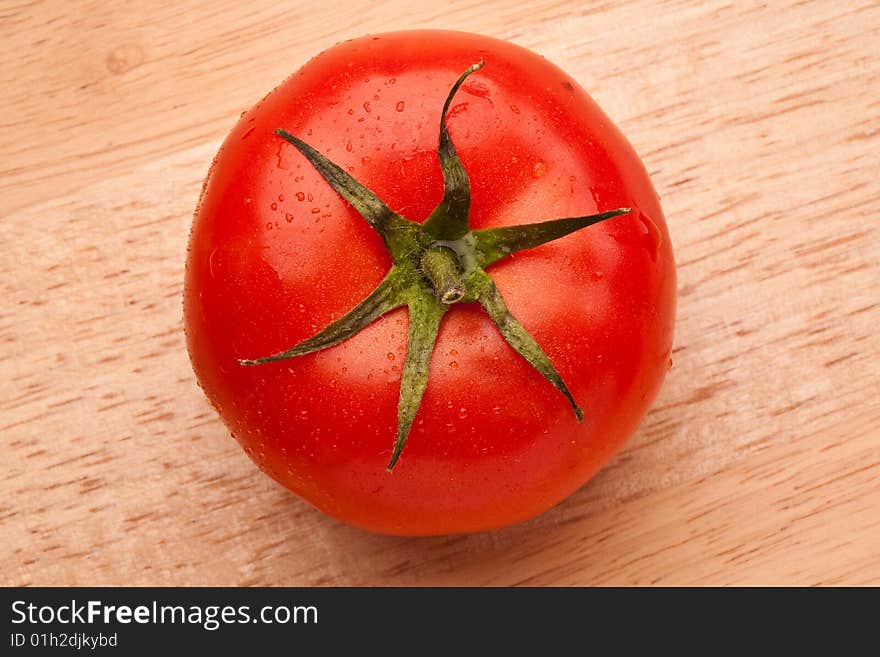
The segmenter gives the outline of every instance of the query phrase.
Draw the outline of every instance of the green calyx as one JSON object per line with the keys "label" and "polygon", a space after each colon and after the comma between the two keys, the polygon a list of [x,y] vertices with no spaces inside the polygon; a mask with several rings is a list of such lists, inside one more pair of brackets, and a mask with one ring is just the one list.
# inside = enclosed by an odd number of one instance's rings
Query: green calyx
{"label": "green calyx", "polygon": [[583,414],[551,361],[534,339],[509,311],[493,280],[485,270],[487,266],[513,253],[549,242],[596,223],[631,211],[627,207],[589,216],[568,218],[523,225],[477,230],[469,228],[470,190],[468,176],[457,155],[447,129],[446,118],[453,97],[466,78],[483,66],[483,61],[466,69],[450,90],[441,115],[438,153],[444,180],[444,197],[424,223],[413,222],[394,212],[371,191],[311,146],[280,128],[275,133],[298,149],[337,193],[350,203],[382,238],[392,258],[392,267],[377,287],[348,313],[311,337],[284,351],[264,357],[238,361],[242,365],[258,365],[303,355],[331,347],[354,335],[379,317],[398,307],[408,306],[409,326],[406,357],[401,378],[396,439],[388,467],[389,472],[399,459],[419,407],[428,379],[430,360],[443,315],[456,303],[478,302],[483,307],[509,345],[537,370],[567,398],[578,420],[582,420]]}

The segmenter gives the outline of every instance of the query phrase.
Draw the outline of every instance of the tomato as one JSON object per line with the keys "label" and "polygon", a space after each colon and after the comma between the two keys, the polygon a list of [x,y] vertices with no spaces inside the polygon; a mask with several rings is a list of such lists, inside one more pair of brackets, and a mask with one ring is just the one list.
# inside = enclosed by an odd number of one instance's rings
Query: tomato
{"label": "tomato", "polygon": [[[556,66],[526,49],[484,36],[446,31],[409,31],[355,39],[322,52],[241,117],[213,161],[193,223],[185,275],[184,314],[188,349],[198,381],[236,439],[262,470],[315,507],[345,522],[377,532],[412,535],[470,532],[503,526],[537,515],[564,499],[594,475],[636,430],[669,368],[675,305],[675,266],[666,222],[645,168],[627,141],[579,85]],[[571,219],[549,238],[524,237],[519,225],[586,217],[574,230]],[[313,349],[288,350],[302,342]]]}

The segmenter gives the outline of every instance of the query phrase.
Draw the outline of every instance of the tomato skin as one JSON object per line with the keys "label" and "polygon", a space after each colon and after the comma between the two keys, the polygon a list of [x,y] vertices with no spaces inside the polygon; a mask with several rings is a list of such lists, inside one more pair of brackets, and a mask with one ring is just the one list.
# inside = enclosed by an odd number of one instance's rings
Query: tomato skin
{"label": "tomato skin", "polygon": [[[269,475],[319,509],[345,522],[377,532],[410,535],[468,532],[499,527],[534,516],[564,499],[598,471],[636,429],[663,380],[671,350],[675,303],[675,267],[665,219],[645,168],[627,141],[576,82],[538,55],[496,39],[458,32],[416,31],[384,34],[345,42],[321,53],[244,115],[225,141],[210,170],[192,228],[185,280],[184,315],[189,353],[200,385],[251,458]],[[391,264],[381,240],[300,154],[272,133],[281,127],[311,143],[409,219],[421,222],[441,199],[443,186],[436,150],[440,112],[448,89],[465,68],[482,58],[487,65],[464,84],[449,110],[448,127],[471,182],[471,226],[476,228],[520,224],[632,206],[635,211],[501,261],[489,269],[509,307],[546,352],[587,415],[579,425],[564,397],[508,346],[478,304],[456,304],[445,317],[433,355],[428,386],[402,458],[392,472],[385,471],[395,434],[400,374],[406,351],[407,311],[397,309],[338,346],[314,354],[254,367],[242,367],[236,360],[275,353],[305,339],[348,311],[377,285]]]}

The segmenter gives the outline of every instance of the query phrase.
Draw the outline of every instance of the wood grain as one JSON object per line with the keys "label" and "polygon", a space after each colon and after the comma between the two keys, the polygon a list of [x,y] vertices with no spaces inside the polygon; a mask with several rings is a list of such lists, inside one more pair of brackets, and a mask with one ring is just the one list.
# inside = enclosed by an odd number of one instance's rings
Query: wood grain
{"label": "wood grain", "polygon": [[[17,2],[0,2],[0,390],[0,436],[4,457],[0,509],[0,584],[477,584],[880,584],[880,200],[880,5],[875,2],[623,2],[619,3],[460,1],[437,5],[415,1],[295,3],[251,2]],[[611,466],[566,502],[536,520],[501,531],[471,536],[403,540],[366,534],[323,517],[260,474],[226,432],[197,387],[186,356],[181,327],[182,270],[190,219],[210,158],[240,113],[315,53],[346,37],[405,27],[442,27],[484,32],[533,48],[572,73],[618,123],[642,156],[661,195],[679,262],[680,298],[673,368],[645,424]]]}

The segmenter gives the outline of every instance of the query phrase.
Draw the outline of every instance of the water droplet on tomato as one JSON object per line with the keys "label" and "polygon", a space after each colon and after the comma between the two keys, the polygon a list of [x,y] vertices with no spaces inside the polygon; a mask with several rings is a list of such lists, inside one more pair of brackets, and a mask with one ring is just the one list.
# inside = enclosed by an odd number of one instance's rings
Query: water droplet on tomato
{"label": "water droplet on tomato", "polygon": [[285,218],[288,223],[292,222],[294,218],[293,214],[288,212],[285,213]]}
{"label": "water droplet on tomato", "polygon": [[667,368],[668,370],[672,369],[674,362],[673,364],[673,360],[671,357],[668,359]]}
{"label": "water droplet on tomato", "polygon": [[219,249],[215,247],[210,254],[208,259],[209,269],[210,278],[214,279],[216,275],[215,268],[215,259]]}
{"label": "water droplet on tomato", "polygon": [[366,101],[363,103],[363,107],[366,112],[371,112],[370,101]]}
{"label": "water droplet on tomato", "polygon": [[395,360],[395,356],[392,352],[388,352],[387,354],[387,358],[389,361],[393,361]]}
{"label": "water droplet on tomato", "polygon": [[494,406],[492,409],[493,413],[497,415],[502,413],[502,408],[499,406]]}
{"label": "water droplet on tomato", "polygon": [[449,352],[449,355],[454,357],[458,355],[458,354],[457,350],[453,349]]}
{"label": "water droplet on tomato", "polygon": [[284,200],[284,196],[283,194],[279,194],[278,199],[278,201],[283,202]]}
{"label": "water droplet on tomato", "polygon": [[447,115],[447,121],[451,118],[468,109],[469,104],[466,100],[465,102],[461,102],[452,106],[449,111]]}
{"label": "water droplet on tomato", "polygon": [[652,261],[656,262],[662,241],[662,236],[658,228],[651,218],[642,212],[634,210],[638,217],[643,244],[648,251]]}
{"label": "water droplet on tomato", "polygon": [[297,192],[296,195],[297,200],[300,201],[304,201],[305,199],[305,194],[302,192]]}
{"label": "water droplet on tomato", "polygon": [[316,214],[320,213],[320,208],[318,207],[314,207],[310,210],[312,214]]}
{"label": "water droplet on tomato", "polygon": [[349,153],[350,152],[353,150],[353,146],[351,142],[347,142],[346,145],[346,149]]}
{"label": "water droplet on tomato", "polygon": [[465,407],[461,407],[458,414],[459,418],[464,419],[467,417],[468,412],[466,408]]}
{"label": "water droplet on tomato", "polygon": [[596,281],[601,280],[604,276],[603,272],[599,271],[595,271],[591,273],[592,280]]}
{"label": "water droplet on tomato", "polygon": [[284,143],[280,141],[276,149],[276,168],[281,169],[286,169],[283,153],[284,153],[283,148]]}
{"label": "water droplet on tomato", "polygon": [[543,161],[539,161],[534,164],[532,172],[533,177],[538,178],[542,176],[546,173],[546,169],[547,169],[546,165]]}
{"label": "water droplet on tomato", "polygon": [[510,105],[510,108],[512,112],[516,114],[520,114],[520,109],[515,105]]}
{"label": "water droplet on tomato", "polygon": [[490,91],[488,86],[482,82],[475,80],[471,80],[463,85],[462,90],[472,95],[480,97],[487,97]]}
{"label": "water droplet on tomato", "polygon": [[458,365],[457,361],[451,361],[449,364],[449,366],[453,369],[458,369],[459,365]]}
{"label": "water droplet on tomato", "polygon": [[270,206],[271,210],[275,211],[276,209],[277,211],[277,203],[273,202]]}
{"label": "water droplet on tomato", "polygon": [[256,127],[252,127],[247,130],[242,136],[241,139],[244,140],[248,138],[254,131]]}
{"label": "water droplet on tomato", "polygon": [[405,105],[404,101],[400,100],[402,101],[397,102],[396,107],[396,111],[401,113],[404,109]]}

